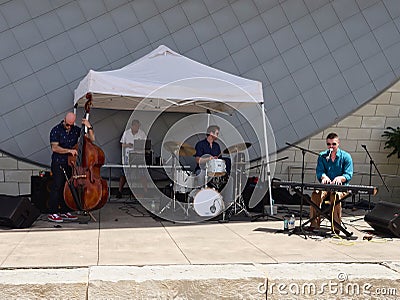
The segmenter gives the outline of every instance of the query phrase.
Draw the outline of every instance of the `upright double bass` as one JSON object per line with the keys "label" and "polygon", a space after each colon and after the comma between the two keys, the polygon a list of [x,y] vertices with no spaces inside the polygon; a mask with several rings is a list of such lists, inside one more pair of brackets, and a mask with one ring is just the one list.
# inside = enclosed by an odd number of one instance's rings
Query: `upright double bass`
{"label": "upright double bass", "polygon": [[[85,135],[86,131],[85,125],[83,124],[78,142],[73,148],[78,151],[76,156],[69,155],[68,162],[72,169],[72,175],[65,184],[64,189],[64,199],[67,206],[74,210],[85,211],[87,212],[99,209],[103,207],[107,201],[108,197],[108,192],[107,181],[101,178],[100,173],[100,168],[105,162],[105,155],[101,148],[93,144],[91,140]],[[84,118],[88,118],[92,101],[92,93],[86,93],[85,113]]]}

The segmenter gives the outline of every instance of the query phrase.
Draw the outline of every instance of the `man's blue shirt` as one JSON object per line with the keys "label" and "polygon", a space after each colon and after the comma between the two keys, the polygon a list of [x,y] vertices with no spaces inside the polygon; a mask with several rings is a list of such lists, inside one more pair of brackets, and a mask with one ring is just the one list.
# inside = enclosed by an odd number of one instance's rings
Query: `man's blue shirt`
{"label": "man's blue shirt", "polygon": [[353,175],[353,164],[351,156],[349,153],[339,148],[337,151],[336,156],[334,161],[330,160],[332,159],[327,160],[326,158],[328,154],[328,150],[322,151],[318,158],[316,170],[316,175],[319,182],[320,182],[323,175],[327,176],[332,180],[338,176],[343,176],[346,178],[346,182],[343,184],[349,184],[350,181]]}
{"label": "man's blue shirt", "polygon": [[[58,142],[60,147],[68,149],[72,149],[77,143],[81,132],[81,128],[75,125],[72,126],[68,132],[64,126],[63,121],[54,127],[53,127],[50,133],[50,143]],[[52,161],[61,164],[68,164],[68,154],[61,154],[54,152],[52,154]]]}
{"label": "man's blue shirt", "polygon": [[219,156],[221,152],[219,144],[215,142],[212,143],[212,147],[210,147],[210,143],[206,140],[208,139],[205,139],[198,142],[195,147],[196,151],[195,157],[201,157],[206,154],[209,154],[213,156]]}
{"label": "man's blue shirt", "polygon": [[[195,157],[202,157],[203,155],[208,154],[212,156],[219,156],[221,153],[220,147],[218,143],[217,142],[213,142],[212,145],[212,147],[210,147],[210,143],[206,140],[208,139],[203,139],[196,144],[195,148],[196,152]],[[197,164],[196,170],[199,166]]]}

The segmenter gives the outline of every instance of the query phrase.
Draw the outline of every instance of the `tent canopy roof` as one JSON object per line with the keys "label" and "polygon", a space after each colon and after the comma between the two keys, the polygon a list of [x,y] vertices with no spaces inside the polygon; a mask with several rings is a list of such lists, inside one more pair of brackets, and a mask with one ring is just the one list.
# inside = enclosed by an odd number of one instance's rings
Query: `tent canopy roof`
{"label": "tent canopy roof", "polygon": [[93,95],[93,105],[97,108],[128,110],[140,109],[145,110],[162,110],[188,112],[200,112],[208,109],[216,111],[226,111],[230,108],[249,103],[259,103],[263,102],[262,86],[260,82],[247,79],[215,69],[192,60],[162,45],[143,57],[120,69],[101,72],[91,70],[80,82],[74,94],[74,106],[83,106],[86,100],[85,95],[90,91]]}

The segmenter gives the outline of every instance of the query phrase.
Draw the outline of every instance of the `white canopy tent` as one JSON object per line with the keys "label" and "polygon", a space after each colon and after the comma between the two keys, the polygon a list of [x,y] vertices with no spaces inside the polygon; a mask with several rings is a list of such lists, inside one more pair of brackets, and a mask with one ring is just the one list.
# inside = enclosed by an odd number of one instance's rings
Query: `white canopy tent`
{"label": "white canopy tent", "polygon": [[[162,45],[143,57],[120,69],[101,72],[90,70],[88,74],[82,79],[74,93],[74,107],[83,106],[86,101],[85,95],[89,92],[93,94],[93,106],[97,108],[124,110],[140,110],[194,113],[208,111],[225,112],[237,109],[251,104],[261,106],[263,125],[262,133],[265,144],[266,172],[269,177],[268,149],[262,86],[261,82],[247,79],[215,69],[192,60]],[[273,210],[270,181],[268,178],[271,206],[271,215]]]}
{"label": "white canopy tent", "polygon": [[[146,97],[156,98],[154,102],[157,108],[168,107],[168,111],[178,111],[189,112],[204,111],[208,109],[225,110],[223,103],[229,104],[234,107],[244,103],[263,103],[263,97],[262,86],[260,82],[247,79],[224,72],[199,63],[175,52],[165,46],[160,46],[145,56],[120,69],[109,71],[99,72],[91,70],[80,82],[74,94],[74,105],[82,106],[86,101],[85,94],[90,91],[93,95],[95,107],[100,108],[124,110],[133,110],[140,101]],[[213,81],[207,81],[207,85],[202,81],[189,79],[217,79]]]}

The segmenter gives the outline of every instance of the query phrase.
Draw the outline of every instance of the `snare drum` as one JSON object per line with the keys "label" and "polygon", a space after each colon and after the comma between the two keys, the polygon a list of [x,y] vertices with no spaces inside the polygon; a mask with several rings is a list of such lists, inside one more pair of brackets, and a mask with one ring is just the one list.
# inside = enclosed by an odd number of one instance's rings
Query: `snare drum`
{"label": "snare drum", "polygon": [[194,176],[183,170],[177,170],[176,169],[175,174],[174,192],[179,193],[186,193],[191,191],[195,185],[195,176]]}
{"label": "snare drum", "polygon": [[222,159],[212,159],[208,161],[207,162],[207,175],[211,177],[215,177],[222,176],[226,174],[226,165],[224,160]]}
{"label": "snare drum", "polygon": [[216,190],[209,188],[204,188],[198,191],[194,199],[193,204],[195,212],[200,216],[207,217],[213,217],[219,215],[223,211],[224,205],[222,197]]}

